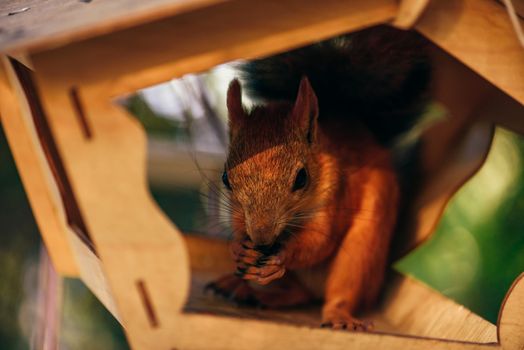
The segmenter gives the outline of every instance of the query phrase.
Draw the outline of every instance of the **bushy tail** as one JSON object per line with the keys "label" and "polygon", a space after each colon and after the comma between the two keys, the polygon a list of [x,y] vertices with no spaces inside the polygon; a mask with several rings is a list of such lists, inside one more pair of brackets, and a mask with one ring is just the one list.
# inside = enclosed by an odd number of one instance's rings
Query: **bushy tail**
{"label": "bushy tail", "polygon": [[350,118],[361,121],[373,132],[380,142],[389,143],[402,133],[410,128],[423,111],[427,103],[431,69],[426,49],[426,41],[416,32],[398,30],[384,25],[338,37],[295,50],[273,56],[248,62],[239,66],[241,76],[248,95],[259,100],[287,100],[294,101],[301,77],[307,75],[319,99],[320,121],[324,118]]}

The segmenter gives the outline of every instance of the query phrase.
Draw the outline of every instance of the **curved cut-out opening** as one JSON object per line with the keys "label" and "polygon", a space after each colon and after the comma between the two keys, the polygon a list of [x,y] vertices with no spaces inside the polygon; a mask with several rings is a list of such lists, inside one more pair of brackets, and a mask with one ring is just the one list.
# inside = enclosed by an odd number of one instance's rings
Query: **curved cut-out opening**
{"label": "curved cut-out opening", "polygon": [[226,194],[220,179],[226,155],[228,138],[225,107],[223,94],[232,73],[222,66],[203,74],[191,75],[141,90],[117,101],[141,122],[147,132],[148,144],[147,174],[151,193],[159,205],[180,230],[189,234],[209,235],[227,239],[229,235],[228,224],[228,217],[223,213]]}
{"label": "curved cut-out opening", "polygon": [[[231,234],[221,179],[228,142],[227,115],[225,99],[226,87],[236,73],[229,65],[218,67],[202,74],[190,75],[156,86],[144,89],[117,101],[141,121],[148,134],[148,173],[151,192],[161,208],[186,235],[192,271],[191,293],[184,312],[211,313],[217,315],[254,318],[316,327],[319,323],[320,307],[318,303],[305,307],[282,310],[263,310],[247,306],[240,307],[204,291],[205,285],[224,274],[233,272],[235,267],[228,251],[227,242]],[[483,229],[477,237],[471,230],[463,240],[454,233],[461,226],[460,220],[469,220],[454,203],[464,201],[462,189],[444,212],[447,202],[460,187],[486,162],[477,177],[484,177],[484,182],[476,187],[486,189],[490,182],[496,183],[500,162],[491,155],[486,159],[493,133],[492,121],[482,117],[480,121],[470,115],[478,110],[450,117],[458,106],[446,105],[446,99],[437,88],[433,93],[435,102],[428,111],[428,118],[447,116],[441,124],[437,123],[419,132],[418,155],[432,159],[419,159],[422,170],[407,181],[413,195],[415,206],[403,216],[402,230],[411,231],[410,243],[395,247],[396,251],[403,252],[420,243],[434,231],[438,234],[423,247],[396,264],[396,270],[422,281],[493,322],[492,313],[507,289],[507,283],[518,269],[522,269],[522,262],[514,258],[512,271],[503,278],[496,292],[479,293],[476,287],[485,285],[477,273],[481,267],[489,273],[498,273],[480,261],[484,258],[477,254],[476,271],[462,269],[457,275],[457,268],[472,256],[462,254],[472,246],[471,240],[484,239],[484,243],[474,243],[472,255],[483,245],[486,249],[492,244],[491,230]],[[373,320],[377,331],[408,335],[487,343],[496,341],[495,327],[430,289],[414,281],[396,275],[386,283],[386,292],[381,301],[370,313],[362,316]],[[434,59],[443,71],[436,72],[444,77],[455,69],[464,70],[463,76],[474,85],[480,78],[455,61],[452,68],[446,67],[450,57],[442,58],[443,53],[433,46]],[[498,129],[495,138],[495,155],[500,138],[511,137],[513,150],[521,149],[522,139]],[[465,335],[451,328],[450,323],[470,318],[464,329],[471,327]],[[448,283],[433,283],[453,277],[453,288],[468,288],[469,293],[455,294]],[[514,252],[522,252],[524,244],[513,242]],[[429,247],[452,237],[452,241],[435,248]],[[520,170],[512,169],[513,179],[519,178]],[[486,252],[483,257],[493,262],[497,259]],[[479,305],[491,305],[489,310],[474,306],[473,301]],[[470,273],[475,276],[470,279],[460,278]],[[470,99],[467,103],[479,103],[478,99]],[[441,265],[436,266],[432,263],[441,259]],[[509,204],[500,203],[502,211]],[[498,260],[496,266],[501,267],[505,264]],[[430,331],[425,325],[434,324]],[[520,153],[515,159],[524,159]],[[482,171],[490,173],[487,179]],[[442,213],[445,219],[437,221]],[[514,160],[506,164],[517,164]],[[431,258],[435,253],[439,258]],[[496,220],[505,220],[499,216]]]}
{"label": "curved cut-out opening", "polygon": [[400,271],[420,280],[495,324],[498,313],[505,295],[512,283],[524,271],[524,238],[519,234],[524,228],[521,205],[524,197],[524,137],[507,129],[497,127],[489,153],[481,169],[466,183],[460,188],[447,205],[441,219],[437,224],[432,238],[413,252],[396,263],[396,268]]}

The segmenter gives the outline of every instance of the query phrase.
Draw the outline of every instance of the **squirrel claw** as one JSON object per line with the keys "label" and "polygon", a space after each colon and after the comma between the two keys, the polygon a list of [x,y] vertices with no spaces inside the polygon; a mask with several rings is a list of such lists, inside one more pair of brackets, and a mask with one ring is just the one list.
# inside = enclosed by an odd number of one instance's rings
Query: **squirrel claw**
{"label": "squirrel claw", "polygon": [[324,316],[324,319],[320,326],[322,328],[329,328],[339,330],[366,331],[370,331],[373,330],[374,326],[372,322],[368,321],[362,321],[353,317],[349,313],[337,311],[330,312]]}
{"label": "squirrel claw", "polygon": [[231,302],[241,305],[256,307],[263,307],[260,302],[255,296],[251,288],[244,279],[235,275],[227,275],[213,282],[206,284],[204,288],[204,292],[212,291],[215,296],[219,296]]}
{"label": "squirrel claw", "polygon": [[255,271],[248,270],[248,272],[242,277],[246,280],[250,280],[260,285],[266,285],[275,280],[283,277],[286,271],[287,270],[283,267],[269,266],[271,267],[256,268]]}
{"label": "squirrel claw", "polygon": [[252,281],[261,285],[265,285],[276,279],[282,278],[286,270],[283,263],[283,256],[281,251],[276,255],[268,255],[264,253],[276,253],[280,247],[278,244],[270,248],[266,247],[256,246],[249,240],[232,241],[231,249],[234,259],[237,265],[237,269],[233,276]]}

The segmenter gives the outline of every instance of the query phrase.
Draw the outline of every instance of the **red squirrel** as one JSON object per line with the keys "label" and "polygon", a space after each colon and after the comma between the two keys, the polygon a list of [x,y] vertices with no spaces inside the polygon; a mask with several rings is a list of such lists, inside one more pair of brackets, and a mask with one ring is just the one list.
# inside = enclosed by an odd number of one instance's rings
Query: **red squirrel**
{"label": "red squirrel", "polygon": [[[252,302],[269,307],[281,307],[306,303],[314,298],[314,293],[299,279],[299,271],[324,267],[325,286],[321,325],[338,329],[365,330],[370,326],[354,317],[357,311],[373,304],[379,294],[385,275],[389,248],[399,213],[400,190],[399,181],[392,161],[391,141],[409,127],[424,108],[430,71],[423,40],[415,33],[380,26],[267,58],[249,62],[240,68],[249,94],[265,102],[248,111],[243,107],[241,85],[236,79],[231,82],[227,94],[230,134],[229,151],[222,179],[230,197],[231,219],[234,238],[230,247],[238,270],[208,285],[215,292],[240,302]],[[270,285],[278,283],[278,288],[267,290],[256,288],[252,284]]]}

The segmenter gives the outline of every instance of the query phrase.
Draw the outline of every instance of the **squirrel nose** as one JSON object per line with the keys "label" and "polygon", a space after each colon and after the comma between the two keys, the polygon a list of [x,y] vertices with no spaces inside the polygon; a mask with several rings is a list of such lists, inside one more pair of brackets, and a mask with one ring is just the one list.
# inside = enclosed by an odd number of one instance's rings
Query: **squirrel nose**
{"label": "squirrel nose", "polygon": [[256,214],[251,213],[250,211],[246,211],[245,215],[245,219],[246,229],[248,235],[251,239],[254,244],[262,246],[271,245],[274,243],[276,237],[275,232],[276,227],[273,213],[268,211],[263,211],[259,210]]}
{"label": "squirrel nose", "polygon": [[268,225],[266,226],[262,226],[254,228],[250,234],[249,233],[251,239],[255,245],[260,246],[270,246],[274,243],[275,237],[273,233],[273,225]]}

